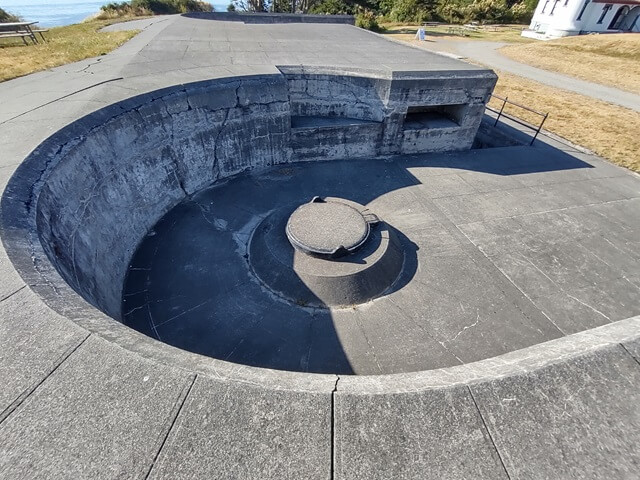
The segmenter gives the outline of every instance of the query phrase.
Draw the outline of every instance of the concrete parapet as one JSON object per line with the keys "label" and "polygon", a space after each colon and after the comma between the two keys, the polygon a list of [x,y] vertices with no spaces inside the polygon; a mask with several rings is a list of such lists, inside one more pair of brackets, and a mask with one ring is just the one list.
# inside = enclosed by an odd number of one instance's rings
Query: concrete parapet
{"label": "concrete parapet", "polygon": [[213,20],[230,22],[257,23],[276,24],[299,23],[343,24],[354,25],[355,21],[355,17],[351,15],[322,15],[304,14],[282,13],[262,13],[240,12],[198,12],[185,14],[183,16],[191,18]]}

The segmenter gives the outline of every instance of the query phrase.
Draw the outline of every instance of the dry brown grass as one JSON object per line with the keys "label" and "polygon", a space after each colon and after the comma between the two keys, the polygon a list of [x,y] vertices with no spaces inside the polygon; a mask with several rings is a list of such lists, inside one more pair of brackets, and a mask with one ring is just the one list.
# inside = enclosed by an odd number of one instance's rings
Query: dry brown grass
{"label": "dry brown grass", "polygon": [[97,30],[113,22],[105,21],[92,21],[78,24],[50,29],[45,35],[47,41],[34,45],[25,46],[21,40],[4,39],[0,40],[0,81],[6,80],[88,58],[105,54],[119,46],[135,35],[137,31],[101,32]]}
{"label": "dry brown grass", "polygon": [[543,42],[537,42],[524,45],[511,45],[501,48],[501,53],[519,62],[577,77],[586,80],[623,89],[640,95],[640,35],[632,33],[628,34],[584,35]]}
{"label": "dry brown grass", "polygon": [[[507,96],[511,100],[542,112],[548,112],[549,116],[544,126],[546,130],[561,136],[574,143],[585,147],[617,164],[640,173],[640,113],[574,93],[558,89],[516,76],[498,72],[499,80],[494,92],[503,97]],[[507,107],[504,111],[534,123],[539,123],[540,118],[515,107]]]}

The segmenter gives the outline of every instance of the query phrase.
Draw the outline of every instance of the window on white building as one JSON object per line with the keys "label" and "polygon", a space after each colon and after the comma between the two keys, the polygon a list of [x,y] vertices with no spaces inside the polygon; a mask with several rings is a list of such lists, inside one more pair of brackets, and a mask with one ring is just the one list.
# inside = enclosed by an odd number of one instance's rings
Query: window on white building
{"label": "window on white building", "polygon": [[547,7],[550,1],[551,0],[546,0],[542,10],[542,11],[540,12],[544,14]]}
{"label": "window on white building", "polygon": [[556,7],[560,0],[555,0],[553,6],[551,10],[550,15],[553,15]]}
{"label": "window on white building", "polygon": [[590,0],[585,0],[585,1],[581,9],[577,18],[576,17],[576,21],[580,21],[586,9],[590,2]]}
{"label": "window on white building", "polygon": [[629,6],[621,6],[617,11],[610,23],[608,29],[612,29],[616,30],[620,29],[621,24],[625,17],[629,12]]}
{"label": "window on white building", "polygon": [[[626,18],[624,28],[627,31],[633,31],[634,28],[640,18],[640,7],[634,7],[629,13],[627,17]],[[632,18],[630,25],[627,26],[628,20],[630,18]]]}
{"label": "window on white building", "polygon": [[565,7],[568,6],[569,0],[565,0],[563,7],[564,5]]}
{"label": "window on white building", "polygon": [[611,11],[612,5],[610,4],[608,4],[603,7],[602,13],[598,21],[597,20],[597,24],[602,24],[604,19],[609,11],[610,9]]}

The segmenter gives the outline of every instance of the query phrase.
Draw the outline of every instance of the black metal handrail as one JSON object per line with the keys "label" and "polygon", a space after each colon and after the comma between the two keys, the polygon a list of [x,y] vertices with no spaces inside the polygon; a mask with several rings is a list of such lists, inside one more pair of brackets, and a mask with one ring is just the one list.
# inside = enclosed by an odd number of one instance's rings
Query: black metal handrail
{"label": "black metal handrail", "polygon": [[[487,102],[486,109],[497,114],[497,117],[494,124],[495,127],[502,116],[503,116],[514,122],[531,129],[535,131],[535,133],[530,143],[532,146],[548,116],[548,113],[543,113],[520,104],[508,100],[508,97],[501,97],[492,93],[490,97],[492,97],[502,101],[502,105],[499,110],[493,108]],[[538,115],[543,118],[538,126],[537,126],[508,113],[504,112],[505,104],[509,104],[525,110],[534,114]]]}

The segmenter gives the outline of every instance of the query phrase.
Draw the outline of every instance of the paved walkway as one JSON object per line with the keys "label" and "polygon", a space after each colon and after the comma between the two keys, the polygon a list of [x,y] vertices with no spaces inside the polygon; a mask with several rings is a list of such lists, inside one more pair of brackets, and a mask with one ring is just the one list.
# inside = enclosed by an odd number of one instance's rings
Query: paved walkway
{"label": "paved walkway", "polygon": [[449,54],[456,54],[463,58],[467,58],[497,70],[506,72],[523,77],[554,87],[570,91],[596,99],[614,104],[640,112],[640,95],[615,88],[602,85],[524,64],[513,60],[501,54],[498,49],[508,44],[497,42],[450,40],[436,38],[432,41],[419,44],[423,48],[433,51]]}
{"label": "paved walkway", "polygon": [[[40,278],[21,278],[4,248],[0,249],[0,479],[218,478],[267,479],[405,479],[637,478],[640,432],[640,317],[623,320],[480,362],[428,372],[390,376],[357,377],[287,373],[215,361],[161,344],[96,312],[78,315],[88,308],[76,294],[73,301],[55,289],[49,305],[34,290],[49,288]],[[209,78],[275,72],[276,63],[338,62],[379,67],[381,50],[399,68],[433,64],[444,70],[461,64],[377,42],[365,43],[374,37],[348,26],[309,27],[259,26],[174,17],[150,20],[143,32],[113,53],[0,84],[0,186],[4,202],[19,194],[5,189],[25,157],[47,137],[86,114],[144,92]],[[591,202],[595,193],[606,211],[589,217],[589,223],[575,223],[575,233],[616,225],[622,227],[609,249],[599,251],[604,263],[631,271],[625,278],[637,285],[638,178],[596,157],[554,145],[592,168],[520,173],[520,181],[543,183],[540,189],[520,189],[532,195],[520,205],[511,191],[497,197],[493,185],[507,188],[508,176],[490,172],[475,178],[477,202],[452,202],[438,206],[460,216],[472,208],[479,217],[491,201],[514,209],[543,207],[560,199],[574,204]],[[518,243],[517,231],[510,228],[501,234],[500,221],[511,222],[511,215],[490,224],[496,228],[456,234],[481,238],[485,249]],[[427,173],[455,177],[458,186],[467,184],[450,167],[456,155],[415,156]],[[546,158],[548,150],[527,149],[529,159],[518,150],[504,149],[504,158],[515,164]],[[234,44],[235,51],[212,51],[230,46],[212,38],[236,33],[248,41]],[[291,28],[308,36],[295,55],[286,41]],[[255,40],[269,32],[283,50],[264,52]],[[639,313],[637,296],[611,306]],[[610,263],[624,242],[629,242],[625,263]],[[590,189],[577,195],[570,185],[577,182]],[[575,318],[580,318],[590,306],[576,305]],[[544,279],[530,269],[535,287]],[[564,194],[543,193],[547,184]],[[2,229],[4,241],[16,231]],[[458,284],[442,286],[455,293]],[[622,198],[606,197],[613,191]]]}

